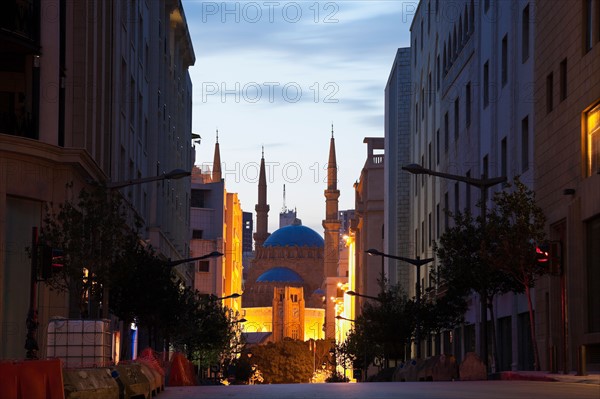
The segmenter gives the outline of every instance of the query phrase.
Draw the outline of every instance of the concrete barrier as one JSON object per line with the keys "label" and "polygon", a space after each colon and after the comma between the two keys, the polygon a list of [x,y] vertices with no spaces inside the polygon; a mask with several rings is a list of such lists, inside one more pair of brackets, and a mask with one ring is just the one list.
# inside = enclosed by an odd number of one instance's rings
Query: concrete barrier
{"label": "concrete barrier", "polygon": [[436,360],[433,366],[432,373],[433,381],[451,381],[458,380],[458,365],[456,359],[453,355],[438,355],[440,356],[435,356]]}
{"label": "concrete barrier", "polygon": [[400,363],[397,367],[392,378],[393,381],[404,382],[411,382],[418,381],[418,370],[419,364],[424,361],[420,359],[412,359],[405,363]]}
{"label": "concrete barrier", "polygon": [[478,355],[473,352],[469,352],[465,354],[465,359],[460,363],[459,370],[460,380],[465,381],[472,380],[487,380],[487,371],[485,366]]}
{"label": "concrete barrier", "polygon": [[111,371],[106,368],[89,368],[85,369],[64,369],[63,374],[65,399],[120,399],[119,385],[111,375]]}
{"label": "concrete barrier", "polygon": [[143,362],[135,362],[140,365],[140,370],[146,377],[149,380],[151,391],[152,396],[156,396],[160,392],[162,388],[160,374],[154,370],[149,366]]}
{"label": "concrete barrier", "polygon": [[59,359],[52,359],[50,360],[32,360],[16,362],[0,362],[0,398],[5,399],[64,399],[62,366]]}
{"label": "concrete barrier", "polygon": [[119,373],[118,379],[123,383],[125,390],[125,399],[151,399],[152,393],[150,382],[141,370],[141,365],[136,363],[126,364],[119,363],[114,369]]}

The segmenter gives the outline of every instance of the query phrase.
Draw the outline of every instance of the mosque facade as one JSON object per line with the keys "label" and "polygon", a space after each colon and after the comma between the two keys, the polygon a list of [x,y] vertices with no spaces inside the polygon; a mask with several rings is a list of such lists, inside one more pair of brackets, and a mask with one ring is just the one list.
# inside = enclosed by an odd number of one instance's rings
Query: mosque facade
{"label": "mosque facade", "polygon": [[313,229],[303,225],[296,217],[291,224],[281,227],[272,233],[268,232],[268,216],[267,191],[264,152],[261,161],[258,189],[258,203],[255,208],[257,216],[257,228],[254,235],[255,243],[255,257],[247,271],[242,300],[242,313],[245,320],[244,329],[249,344],[259,344],[269,342],[277,342],[286,337],[303,340],[333,338],[335,334],[335,322],[334,305],[328,298],[337,292],[339,255],[339,239],[340,223],[338,217],[337,165],[335,155],[335,142],[332,131],[330,145],[328,171],[328,184],[325,191],[326,203],[326,213],[323,222],[324,232],[323,237]]}

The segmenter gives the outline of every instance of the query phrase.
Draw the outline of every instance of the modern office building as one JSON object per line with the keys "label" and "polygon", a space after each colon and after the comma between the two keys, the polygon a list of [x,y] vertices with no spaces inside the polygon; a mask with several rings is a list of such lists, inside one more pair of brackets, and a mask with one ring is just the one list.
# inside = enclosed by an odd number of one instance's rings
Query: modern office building
{"label": "modern office building", "polygon": [[584,364],[588,370],[600,370],[600,257],[600,75],[600,7],[599,1],[587,0],[570,2],[554,2],[536,1],[535,26],[535,49],[531,54],[535,60],[535,108],[536,122],[533,128],[536,199],[546,214],[551,253],[551,274],[540,279],[536,285],[537,334],[542,369],[568,372],[581,371]]}
{"label": "modern office building", "polygon": [[[0,358],[23,358],[26,329],[25,320],[29,306],[31,263],[27,250],[32,246],[32,227],[41,228],[46,205],[58,206],[66,200],[76,198],[80,190],[92,182],[119,182],[160,175],[175,169],[190,171],[195,159],[191,138],[192,86],[187,68],[195,63],[195,57],[181,1],[166,1],[79,2],[39,0],[20,1],[6,0],[0,7],[0,170],[0,348]],[[187,258],[189,253],[189,178],[132,185],[119,190],[144,224],[144,239],[156,249],[159,255],[173,260]],[[48,320],[56,316],[69,317],[68,297],[51,292],[40,281],[37,302],[40,326],[38,334],[40,354],[44,353]],[[180,278],[188,283],[191,276],[178,266]]]}
{"label": "modern office building", "polygon": [[[399,48],[395,57],[385,90],[385,106],[384,110],[385,132],[384,183],[384,237],[383,248],[376,248],[384,253],[411,258],[415,255],[410,226],[410,176],[400,170],[402,166],[411,163],[410,154],[410,132],[411,98],[412,90],[410,57],[411,53],[411,48]],[[386,277],[390,285],[400,285],[405,292],[409,293],[410,271],[410,265],[389,258],[385,258]]]}
{"label": "modern office building", "polygon": [[[411,25],[411,161],[431,170],[467,177],[480,178],[507,177],[509,181],[519,174],[523,182],[534,188],[534,93],[533,86],[535,2],[526,0],[486,1],[462,0],[450,2],[435,0],[421,0]],[[425,175],[415,175],[410,178],[411,200],[411,232],[415,255],[425,259],[433,256],[433,244],[453,221],[444,210],[455,212],[469,210],[476,215],[481,211],[476,205],[481,198],[480,190],[458,181]],[[524,296],[511,294],[495,298],[494,311],[497,339],[499,343],[498,363],[500,370],[533,369],[533,355],[528,340],[530,336],[528,308]],[[478,325],[482,324],[479,297],[472,296],[463,327],[421,340],[423,356],[452,352],[460,362],[466,352],[480,352],[482,337]],[[436,289],[436,283],[429,278],[429,270],[436,267],[435,260],[421,271],[421,288]],[[489,188],[488,199],[503,186]],[[491,340],[487,340],[488,352],[491,356]],[[486,363],[494,365],[489,356]]]}

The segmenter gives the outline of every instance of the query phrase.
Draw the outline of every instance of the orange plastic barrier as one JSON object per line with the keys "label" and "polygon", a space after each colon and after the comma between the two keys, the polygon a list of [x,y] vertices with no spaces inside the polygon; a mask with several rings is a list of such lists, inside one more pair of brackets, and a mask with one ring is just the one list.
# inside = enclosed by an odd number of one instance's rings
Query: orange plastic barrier
{"label": "orange plastic barrier", "polygon": [[172,358],[168,382],[168,386],[189,386],[196,385],[194,370],[193,364],[181,353],[174,353]]}
{"label": "orange plastic barrier", "polygon": [[5,399],[64,399],[64,389],[61,363],[59,359],[54,359],[50,360],[35,360],[16,362],[0,362],[0,398]]}

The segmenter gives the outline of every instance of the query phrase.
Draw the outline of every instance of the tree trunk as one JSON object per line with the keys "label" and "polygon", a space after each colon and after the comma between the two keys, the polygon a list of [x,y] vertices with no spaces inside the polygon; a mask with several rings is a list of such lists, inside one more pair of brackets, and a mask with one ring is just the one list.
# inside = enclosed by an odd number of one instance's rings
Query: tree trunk
{"label": "tree trunk", "polygon": [[489,297],[488,300],[488,306],[490,314],[490,318],[492,327],[491,335],[492,339],[492,356],[491,354],[492,361],[492,365],[495,372],[499,372],[500,370],[498,356],[499,351],[496,333],[496,325],[495,318],[494,314],[493,297]]}
{"label": "tree trunk", "polygon": [[534,352],[534,370],[539,372],[540,367],[539,354],[537,342],[536,338],[535,325],[535,316],[533,310],[530,288],[527,283],[525,286],[525,292],[527,297],[529,313],[530,323],[530,327],[532,344]]}

